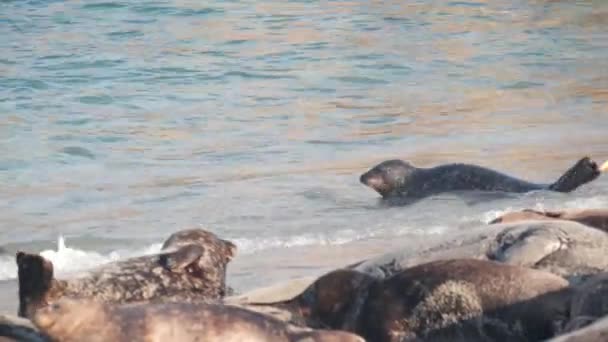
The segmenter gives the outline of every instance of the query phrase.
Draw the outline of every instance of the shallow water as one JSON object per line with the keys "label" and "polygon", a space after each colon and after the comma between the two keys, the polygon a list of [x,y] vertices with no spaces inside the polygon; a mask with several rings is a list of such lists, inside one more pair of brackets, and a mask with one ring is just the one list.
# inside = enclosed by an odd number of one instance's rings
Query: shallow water
{"label": "shallow water", "polygon": [[[448,195],[431,198],[406,208],[383,208],[377,204],[377,195],[357,182],[360,174],[381,160],[399,157],[424,167],[454,161],[482,164],[531,180],[551,182],[585,154],[601,162],[608,157],[608,62],[608,2],[599,1],[382,1],[362,2],[270,1],[0,1],[0,230],[0,244],[8,254],[0,259],[0,280],[15,278],[14,252],[18,249],[43,252],[58,264],[60,273],[155,250],[166,236],[178,229],[201,225],[239,244],[239,254],[230,267],[230,283],[241,290],[282,278],[311,274],[382,251],[394,241],[406,241],[489,220],[505,210],[529,207],[602,207],[608,203],[606,176],[567,195],[538,192],[494,201],[468,200]],[[58,236],[64,236],[68,247],[56,253]]]}

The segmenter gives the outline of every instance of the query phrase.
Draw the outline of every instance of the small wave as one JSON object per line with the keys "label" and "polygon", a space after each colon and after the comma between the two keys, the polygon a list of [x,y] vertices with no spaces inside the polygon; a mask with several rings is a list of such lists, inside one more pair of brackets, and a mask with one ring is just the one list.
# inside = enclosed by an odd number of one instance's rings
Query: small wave
{"label": "small wave", "polygon": [[567,201],[564,206],[565,208],[570,209],[578,209],[601,208],[605,208],[608,204],[608,196],[593,196],[595,197],[583,198],[578,198],[571,201]]}
{"label": "small wave", "polygon": [[447,227],[443,226],[435,226],[422,228],[418,228],[409,226],[401,226],[397,227],[390,225],[385,227],[371,227],[367,229],[359,230],[346,229],[336,231],[330,234],[324,233],[315,234],[311,233],[288,237],[279,237],[244,239],[240,238],[230,239],[239,247],[239,254],[247,254],[270,248],[286,248],[312,245],[333,246],[346,244],[366,239],[371,239],[379,237],[388,238],[406,234],[425,235],[432,235],[444,233]]}
{"label": "small wave", "polygon": [[[266,249],[277,248],[286,248],[311,245],[320,245],[325,246],[340,245],[371,238],[397,236],[408,233],[421,234],[442,234],[447,227],[437,226],[419,230],[409,226],[396,227],[388,226],[386,227],[372,227],[359,231],[348,229],[335,231],[329,234],[323,233],[308,233],[295,236],[282,237],[237,238],[225,237],[238,246],[238,255],[242,256]],[[56,275],[59,277],[84,271],[106,263],[133,257],[158,253],[163,243],[156,243],[146,247],[134,250],[115,250],[106,254],[66,245],[65,239],[60,235],[56,250],[44,250],[39,254],[53,263]],[[0,280],[15,279],[17,275],[17,268],[14,257],[0,256]]]}
{"label": "small wave", "polygon": [[[162,243],[153,244],[145,248],[131,251],[123,250],[113,251],[107,254],[103,254],[92,251],[87,251],[67,246],[64,239],[61,235],[58,239],[57,250],[45,250],[39,253],[39,254],[53,263],[55,274],[59,276],[70,274],[86,270],[105,263],[131,257],[156,253],[160,250]],[[16,279],[17,274],[17,268],[14,257],[2,256],[0,259],[0,280]]]}
{"label": "small wave", "polygon": [[540,211],[546,210],[544,203],[538,202],[533,206],[528,206],[514,207],[510,206],[502,209],[496,209],[487,211],[481,214],[480,220],[486,223],[488,223],[501,216],[510,212],[519,211],[526,209],[532,209]]}
{"label": "small wave", "polygon": [[310,245],[339,245],[351,242],[368,236],[365,234],[357,234],[355,231],[349,230],[347,231],[340,231],[332,236],[328,236],[324,234],[306,234],[290,237],[273,237],[263,238],[245,239],[241,238],[229,239],[237,245],[240,252],[239,254],[247,254],[254,253],[261,250],[272,248],[285,248]]}

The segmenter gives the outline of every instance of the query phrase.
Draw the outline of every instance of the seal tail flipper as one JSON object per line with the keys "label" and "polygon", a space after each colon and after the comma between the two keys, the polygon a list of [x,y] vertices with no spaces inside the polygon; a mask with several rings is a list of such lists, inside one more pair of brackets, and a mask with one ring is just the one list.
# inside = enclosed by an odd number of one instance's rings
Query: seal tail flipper
{"label": "seal tail flipper", "polygon": [[172,252],[166,253],[160,255],[160,262],[162,266],[173,272],[180,272],[187,267],[192,264],[198,261],[204,254],[205,250],[202,246],[194,244],[189,244],[183,246],[176,250]]}
{"label": "seal tail flipper", "polygon": [[550,190],[561,192],[570,192],[582,185],[592,181],[598,177],[602,171],[608,170],[608,162],[604,163],[600,169],[596,163],[588,157],[584,157],[568,170],[554,183],[549,186]]}

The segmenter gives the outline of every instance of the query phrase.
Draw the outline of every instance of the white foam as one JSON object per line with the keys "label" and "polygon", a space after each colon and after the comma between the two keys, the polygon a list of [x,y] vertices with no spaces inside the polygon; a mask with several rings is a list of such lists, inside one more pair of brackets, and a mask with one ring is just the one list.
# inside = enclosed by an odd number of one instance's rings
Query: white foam
{"label": "white foam", "polygon": [[608,204],[608,196],[595,196],[594,197],[584,198],[578,198],[574,200],[568,201],[565,203],[565,207],[569,209],[576,209],[599,208],[605,208]]}
{"label": "white foam", "polygon": [[[115,261],[120,259],[143,255],[156,253],[160,250],[162,243],[157,243],[141,249],[131,250],[113,251],[107,254],[103,254],[93,251],[88,251],[76,248],[68,247],[63,236],[59,236],[56,250],[45,250],[39,253],[39,254],[53,263],[55,274],[59,276],[78,272],[86,270],[105,263]],[[14,257],[4,256],[0,258],[0,280],[15,279],[17,275],[17,267]]]}
{"label": "white foam", "polygon": [[[328,234],[324,233],[306,233],[294,236],[281,237],[237,238],[225,237],[238,246],[238,255],[242,256],[266,249],[273,248],[287,248],[296,246],[317,245],[327,246],[332,245],[340,245],[363,239],[381,236],[394,236],[409,232],[417,234],[441,234],[446,228],[439,226],[421,230],[406,226],[398,227],[388,225],[384,227],[371,227],[360,230],[347,229],[334,231]],[[59,236],[56,250],[44,250],[39,254],[53,263],[56,275],[60,277],[67,274],[72,274],[87,270],[102,264],[136,256],[158,253],[163,243],[157,243],[138,250],[118,250],[105,254],[94,251],[81,249],[67,245],[64,238]],[[0,280],[16,279],[17,269],[14,257],[0,257]]]}
{"label": "white foam", "polygon": [[[526,209],[532,209],[540,211],[544,211],[545,207],[543,203],[539,202],[532,206],[528,206],[514,207],[510,206],[499,210],[498,209],[494,210],[490,210],[485,212],[481,214],[481,221],[488,223],[501,216],[510,212],[520,211]],[[469,219],[468,216],[464,218]]]}

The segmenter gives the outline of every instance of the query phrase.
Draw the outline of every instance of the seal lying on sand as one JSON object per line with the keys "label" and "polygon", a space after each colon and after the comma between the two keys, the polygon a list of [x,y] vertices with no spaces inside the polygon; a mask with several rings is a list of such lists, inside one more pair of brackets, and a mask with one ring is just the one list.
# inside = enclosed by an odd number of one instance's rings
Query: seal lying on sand
{"label": "seal lying on sand", "polygon": [[123,303],[138,301],[209,301],[219,299],[226,294],[225,278],[227,265],[236,253],[236,247],[232,242],[220,239],[212,233],[201,229],[193,229],[176,232],[164,243],[161,252],[155,255],[148,255],[106,264],[90,271],[72,278],[59,280],[54,278],[52,263],[39,255],[17,252],[16,257],[18,268],[19,294],[19,316],[30,318],[35,310],[58,298],[65,296],[77,298],[93,298],[108,302]]}
{"label": "seal lying on sand", "polygon": [[348,332],[315,330],[298,328],[290,328],[287,324],[261,314],[235,307],[216,304],[190,303],[155,303],[112,304],[86,300],[81,301],[64,298],[38,311],[35,315],[33,321],[38,328],[55,340],[63,342],[76,342],[84,341],[95,342],[178,341],[182,342],[207,341],[229,342],[233,341],[304,342],[366,342],[361,338]]}
{"label": "seal lying on sand", "polygon": [[243,297],[248,299],[240,305],[272,306],[293,312],[295,316],[301,316],[308,326],[315,328],[339,329],[354,332],[370,341],[386,342],[407,341],[536,341],[554,336],[556,326],[560,327],[567,318],[567,310],[570,291],[566,280],[551,273],[489,261],[470,259],[452,259],[422,264],[399,272],[385,279],[378,279],[364,273],[343,269],[330,272],[320,277],[294,298],[278,302],[258,303],[255,296]]}
{"label": "seal lying on sand", "polygon": [[522,221],[513,223],[486,225],[447,234],[436,241],[427,242],[426,247],[421,243],[347,266],[348,268],[364,272],[379,278],[386,277],[414,265],[435,260],[454,258],[471,258],[498,261],[504,263],[548,271],[566,278],[575,284],[589,276],[608,270],[608,233],[572,221],[545,220],[543,221]]}
{"label": "seal lying on sand", "polygon": [[535,190],[548,190],[562,192],[569,192],[584,184],[596,179],[602,171],[608,170],[608,162],[604,163],[600,169],[589,157],[584,157],[560,177],[554,184],[540,184],[524,181],[490,169],[479,166],[466,164],[447,164],[429,168],[419,168],[401,160],[389,160],[382,162],[360,176],[360,182],[375,190],[385,199],[392,199],[401,204],[406,203],[441,193],[455,191],[484,191],[518,193],[529,192]]}
{"label": "seal lying on sand", "polygon": [[541,211],[530,209],[525,209],[520,211],[507,213],[491,221],[489,224],[517,222],[527,220],[567,220],[581,223],[608,232],[608,209],[601,209],[576,209],[560,211]]}

